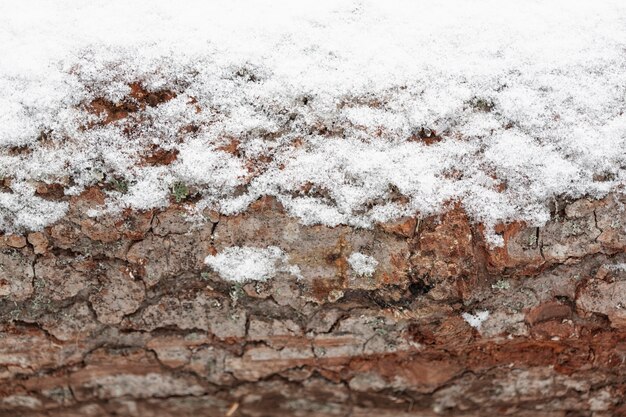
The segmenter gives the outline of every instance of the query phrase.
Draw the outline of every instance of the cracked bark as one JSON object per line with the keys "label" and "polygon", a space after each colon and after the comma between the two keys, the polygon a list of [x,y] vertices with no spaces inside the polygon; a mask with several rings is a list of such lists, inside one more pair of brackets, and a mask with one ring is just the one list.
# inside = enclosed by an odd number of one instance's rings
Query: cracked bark
{"label": "cracked bark", "polygon": [[[540,229],[515,222],[498,228],[505,242],[502,248],[487,248],[480,225],[473,225],[458,205],[442,216],[406,218],[368,230],[343,227],[301,226],[273,199],[263,198],[242,215],[220,217],[207,212],[205,224],[190,224],[177,204],[162,212],[128,213],[90,223],[85,213],[100,191],[93,189],[69,200],[72,209],[66,218],[37,235],[0,237],[0,416],[102,416],[115,415],[170,416],[221,415],[244,416],[359,416],[374,413],[384,416],[469,416],[492,415],[545,416],[609,416],[626,414],[626,228],[625,197],[613,194],[601,200],[583,199],[558,205],[554,219]],[[247,283],[232,297],[233,287],[202,264],[205,257],[231,246],[280,246],[303,271],[301,281],[284,272],[265,283]],[[374,256],[380,263],[373,278],[359,277],[348,268],[346,258],[355,250]],[[492,313],[479,329],[472,328],[460,315],[482,310]]]}

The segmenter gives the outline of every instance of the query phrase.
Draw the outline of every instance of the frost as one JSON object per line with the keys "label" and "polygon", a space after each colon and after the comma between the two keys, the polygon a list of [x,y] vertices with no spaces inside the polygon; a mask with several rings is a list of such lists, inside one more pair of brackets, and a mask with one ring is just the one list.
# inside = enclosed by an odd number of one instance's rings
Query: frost
{"label": "frost", "polygon": [[353,252],[348,258],[348,262],[352,269],[357,275],[366,276],[372,276],[374,273],[379,263],[376,259],[372,257],[359,252]]}
{"label": "frost", "polygon": [[462,318],[472,327],[480,330],[483,322],[489,318],[490,312],[485,310],[486,311],[477,311],[473,314],[467,313],[462,313]]}
{"label": "frost", "polygon": [[[537,227],[549,219],[548,201],[559,195],[600,197],[611,191],[622,192],[626,183],[626,5],[623,1],[569,2],[562,0],[502,5],[494,0],[431,0],[423,1],[323,0],[294,5],[288,1],[188,2],[184,8],[164,0],[54,1],[0,2],[0,174],[8,180],[0,188],[0,231],[36,230],[60,219],[66,203],[43,200],[33,193],[20,191],[21,184],[47,183],[66,184],[65,195],[76,195],[94,184],[110,190],[117,180],[128,186],[109,192],[100,213],[164,207],[178,198],[170,190],[177,183],[194,192],[193,204],[229,215],[242,212],[260,196],[274,196],[301,223],[368,227],[403,216],[437,214],[458,200],[474,221],[484,223],[488,241],[497,246],[503,240],[493,232],[495,224],[518,220]],[[139,98],[133,91],[139,85],[148,97]],[[428,25],[415,24],[428,15]],[[166,163],[154,155],[170,155]]]}
{"label": "frost", "polygon": [[275,246],[270,246],[266,248],[244,247],[230,247],[215,255],[206,256],[205,263],[218,273],[222,279],[232,282],[265,281],[274,277],[276,273],[284,271],[299,276],[299,268],[296,266],[287,266],[288,257],[281,249]]}
{"label": "frost", "polygon": [[615,264],[609,265],[604,265],[604,267],[611,271],[624,272],[626,272],[626,263],[619,263]]}

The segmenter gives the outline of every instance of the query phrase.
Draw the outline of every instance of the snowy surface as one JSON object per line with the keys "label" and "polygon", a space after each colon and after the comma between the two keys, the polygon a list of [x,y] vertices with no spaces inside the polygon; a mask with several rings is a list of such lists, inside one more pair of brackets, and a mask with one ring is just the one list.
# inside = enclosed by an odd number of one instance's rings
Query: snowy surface
{"label": "snowy surface", "polygon": [[363,254],[359,252],[354,252],[349,256],[347,260],[349,264],[352,269],[357,275],[368,276],[372,276],[374,273],[379,263],[376,259],[370,256]]}
{"label": "snowy surface", "polygon": [[[67,208],[66,203],[43,200],[34,193],[35,182],[63,184],[66,195],[77,194],[90,185],[124,183],[125,187],[109,187],[106,205],[100,212],[161,207],[169,204],[174,184],[182,184],[202,196],[196,208],[210,207],[226,214],[240,212],[261,195],[272,195],[305,224],[347,224],[364,227],[404,215],[438,213],[451,201],[460,201],[474,219],[491,225],[516,219],[539,225],[548,218],[547,203],[556,196],[598,196],[612,190],[623,192],[626,174],[626,7],[624,0],[578,1],[425,0],[421,1],[188,1],[183,4],[166,0],[0,1],[0,179],[0,231],[39,229],[58,220]],[[89,111],[94,100],[132,104],[130,83],[138,83],[151,92],[170,90],[176,97],[109,124],[97,123],[105,116]],[[153,166],[142,162],[154,148],[179,153],[173,164]],[[429,145],[434,135],[442,139]]]}
{"label": "snowy surface", "polygon": [[214,256],[210,255],[205,259],[205,263],[218,273],[222,279],[232,282],[265,281],[274,277],[277,271],[282,268],[281,264],[287,260],[286,256],[280,248],[273,246],[265,248],[243,247],[231,247],[226,249]]}

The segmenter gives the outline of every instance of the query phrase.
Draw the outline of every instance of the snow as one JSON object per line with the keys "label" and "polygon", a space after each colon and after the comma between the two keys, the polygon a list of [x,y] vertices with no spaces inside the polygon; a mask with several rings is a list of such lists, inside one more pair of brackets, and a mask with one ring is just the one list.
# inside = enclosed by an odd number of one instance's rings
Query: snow
{"label": "snow", "polygon": [[473,314],[467,313],[462,313],[462,318],[472,327],[478,330],[482,327],[482,323],[488,319],[490,312],[486,310],[484,311],[477,311]]}
{"label": "snow", "polygon": [[279,262],[286,260],[286,256],[281,249],[275,246],[270,246],[266,248],[242,247],[230,247],[225,249],[216,255],[210,255],[205,259],[205,263],[218,273],[222,279],[232,282],[265,281],[275,276]]}
{"label": "snow", "polygon": [[359,252],[353,252],[348,258],[348,262],[353,271],[358,275],[365,276],[372,276],[374,273],[379,262],[373,257]]}
{"label": "snow", "polygon": [[29,228],[38,229],[42,228],[50,222],[60,220],[64,215],[67,209],[67,203],[47,201],[35,196],[35,189],[27,184],[19,184],[19,186],[15,186],[12,193],[0,193],[0,229]]}
{"label": "snow", "polygon": [[[187,1],[184,6],[165,0],[22,1],[0,3],[0,174],[10,189],[0,187],[0,231],[38,230],[61,219],[68,204],[41,199],[31,189],[35,182],[63,184],[67,194],[76,195],[89,186],[120,180],[129,185],[126,192],[110,188],[100,214],[130,208],[142,210],[169,205],[172,184],[182,183],[200,193],[197,209],[212,208],[226,215],[241,212],[262,195],[275,196],[301,223],[366,227],[405,215],[440,213],[453,201],[460,201],[471,217],[491,231],[496,223],[521,220],[538,227],[549,218],[548,201],[558,195],[599,197],[611,191],[623,192],[626,174],[626,4],[622,0],[532,1],[460,0],[332,0],[303,2],[238,0],[226,2]],[[131,83],[139,83],[148,91],[172,90],[176,97],[109,124],[97,124],[98,116],[88,109],[92,101],[130,102]],[[151,166],[142,162],[154,147],[178,153],[170,165]],[[430,145],[414,138],[419,132],[433,131],[443,139]]]}

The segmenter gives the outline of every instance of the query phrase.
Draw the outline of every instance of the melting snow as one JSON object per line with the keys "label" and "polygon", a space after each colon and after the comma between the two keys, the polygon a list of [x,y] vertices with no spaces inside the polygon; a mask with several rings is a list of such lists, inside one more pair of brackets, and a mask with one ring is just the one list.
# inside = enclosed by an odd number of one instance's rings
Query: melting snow
{"label": "melting snow", "polygon": [[[124,190],[109,188],[105,212],[131,208],[146,209],[168,205],[173,184],[181,183],[201,194],[197,208],[209,207],[226,214],[240,212],[261,195],[272,195],[305,224],[366,226],[416,212],[431,214],[444,210],[447,202],[459,200],[474,219],[488,225],[519,219],[538,226],[548,219],[547,201],[559,194],[600,196],[624,186],[626,173],[626,3],[620,0],[503,2],[494,0],[359,1],[355,0],[303,2],[273,1],[185,2],[185,7],[166,0],[25,1],[0,3],[0,174],[0,231],[39,229],[63,217],[67,204],[42,200],[29,188],[34,181],[62,184],[68,194],[76,194],[88,186],[122,181]],[[139,82],[148,92],[171,91],[175,97],[103,126],[91,108],[95,100],[132,104],[130,84]],[[155,148],[178,156],[171,164],[151,166],[144,159]]]}

